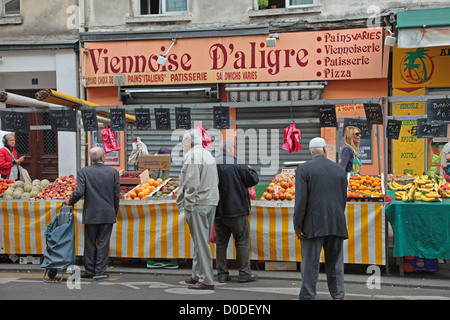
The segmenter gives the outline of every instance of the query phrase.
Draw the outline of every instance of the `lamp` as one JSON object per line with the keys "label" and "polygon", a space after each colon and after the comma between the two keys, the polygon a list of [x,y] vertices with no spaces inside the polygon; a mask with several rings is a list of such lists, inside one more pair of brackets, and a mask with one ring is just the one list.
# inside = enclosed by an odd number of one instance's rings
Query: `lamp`
{"label": "lamp", "polygon": [[171,45],[165,53],[158,57],[157,62],[160,65],[165,66],[167,62],[167,61],[166,57],[168,53],[172,47],[177,41],[177,39],[172,39],[172,41],[173,41]]}
{"label": "lamp", "polygon": [[389,33],[391,35],[387,36],[386,35],[385,41],[385,45],[392,47],[394,47],[397,39],[394,35],[395,34],[388,29],[386,29]]}
{"label": "lamp", "polygon": [[276,47],[276,40],[279,39],[279,34],[277,33],[273,34],[270,34],[268,38],[266,40],[266,47]]}

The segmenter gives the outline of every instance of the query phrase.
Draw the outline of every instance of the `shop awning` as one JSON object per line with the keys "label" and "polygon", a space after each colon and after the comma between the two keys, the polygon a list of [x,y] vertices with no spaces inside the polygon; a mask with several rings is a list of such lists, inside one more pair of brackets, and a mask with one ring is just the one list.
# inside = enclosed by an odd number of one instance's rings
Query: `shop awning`
{"label": "shop awning", "polygon": [[[56,91],[51,89],[46,89],[36,92],[36,99],[40,101],[44,101],[46,102],[58,104],[71,107],[82,105],[95,107],[100,105],[81,99],[62,93]],[[126,113],[126,122],[131,123],[135,123],[135,117]],[[97,111],[97,114],[102,115],[109,118],[109,111]]]}
{"label": "shop awning", "polygon": [[450,45],[450,7],[448,8],[443,8],[397,12],[398,44],[398,48],[413,48],[439,46],[443,46]]}

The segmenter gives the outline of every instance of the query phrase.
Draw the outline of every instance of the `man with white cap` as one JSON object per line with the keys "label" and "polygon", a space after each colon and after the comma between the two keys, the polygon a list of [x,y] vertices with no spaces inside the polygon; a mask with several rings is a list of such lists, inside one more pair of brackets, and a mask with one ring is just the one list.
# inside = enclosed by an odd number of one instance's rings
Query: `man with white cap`
{"label": "man with white cap", "polygon": [[346,174],[340,165],[326,158],[327,153],[325,140],[321,138],[313,138],[309,144],[309,150],[312,160],[308,161],[297,168],[295,180],[295,206],[293,219],[294,229],[297,236],[301,241],[301,251],[302,259],[301,264],[302,284],[299,296],[301,300],[316,299],[316,286],[318,278],[321,253],[323,247],[325,255],[325,268],[329,290],[332,297],[339,300],[345,299],[344,282],[343,242],[348,236],[345,213],[347,194],[347,181]]}

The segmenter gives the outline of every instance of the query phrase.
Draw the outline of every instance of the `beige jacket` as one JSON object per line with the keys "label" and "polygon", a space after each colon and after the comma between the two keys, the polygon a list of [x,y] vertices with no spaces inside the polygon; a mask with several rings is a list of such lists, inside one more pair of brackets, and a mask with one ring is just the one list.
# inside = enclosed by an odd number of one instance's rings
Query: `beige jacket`
{"label": "beige jacket", "polygon": [[180,182],[176,203],[180,211],[193,211],[194,206],[205,205],[210,205],[217,206],[219,200],[218,177],[216,162],[210,152],[202,148],[202,146],[195,146],[186,153],[183,167],[181,171]]}

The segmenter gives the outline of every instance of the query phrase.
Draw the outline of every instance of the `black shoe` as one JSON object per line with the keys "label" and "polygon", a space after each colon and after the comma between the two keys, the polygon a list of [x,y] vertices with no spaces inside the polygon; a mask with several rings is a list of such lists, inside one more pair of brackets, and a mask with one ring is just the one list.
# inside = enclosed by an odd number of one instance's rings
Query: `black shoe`
{"label": "black shoe", "polygon": [[253,281],[257,280],[259,276],[255,274],[252,274],[246,277],[240,278],[237,280],[242,283],[247,282]]}
{"label": "black shoe", "polygon": [[227,274],[221,274],[223,275],[219,275],[218,278],[218,282],[221,283],[225,283],[231,280],[230,276]]}
{"label": "black shoe", "polygon": [[81,278],[90,279],[94,278],[92,277],[94,276],[85,272],[82,272],[80,276],[81,276]]}
{"label": "black shoe", "polygon": [[93,276],[93,279],[97,280],[101,280],[109,278],[109,275],[107,274],[101,274],[103,275],[99,275]]}

